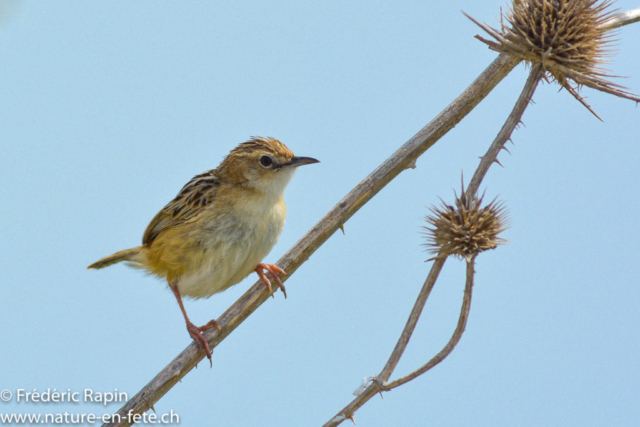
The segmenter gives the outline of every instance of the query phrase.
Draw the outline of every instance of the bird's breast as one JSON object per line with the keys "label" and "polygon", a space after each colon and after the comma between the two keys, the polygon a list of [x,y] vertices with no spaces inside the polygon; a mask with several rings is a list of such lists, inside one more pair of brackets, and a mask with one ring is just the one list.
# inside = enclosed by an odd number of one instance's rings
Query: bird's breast
{"label": "bird's breast", "polygon": [[180,292],[184,295],[196,298],[208,297],[239,282],[252,272],[276,244],[283,229],[286,216],[286,206],[282,197],[278,199],[263,197],[238,199],[235,204],[226,209],[214,212],[200,221],[201,225],[192,231],[202,254],[196,265],[184,272],[179,281]]}

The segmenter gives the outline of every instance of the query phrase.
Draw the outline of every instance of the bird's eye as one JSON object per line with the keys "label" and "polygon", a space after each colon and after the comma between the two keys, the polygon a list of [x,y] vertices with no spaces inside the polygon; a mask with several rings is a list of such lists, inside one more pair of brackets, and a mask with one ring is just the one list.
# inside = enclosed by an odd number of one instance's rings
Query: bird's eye
{"label": "bird's eye", "polygon": [[265,155],[260,158],[260,164],[264,167],[270,167],[273,163],[273,161],[271,157]]}

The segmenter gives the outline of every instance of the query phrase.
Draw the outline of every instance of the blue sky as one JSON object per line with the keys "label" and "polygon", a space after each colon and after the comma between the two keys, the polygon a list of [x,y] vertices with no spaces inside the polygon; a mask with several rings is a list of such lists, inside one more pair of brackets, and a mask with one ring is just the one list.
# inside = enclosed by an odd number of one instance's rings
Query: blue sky
{"label": "blue sky", "polygon": [[[480,31],[460,10],[494,25],[504,1],[395,2],[125,2],[14,1],[0,23],[0,351],[0,389],[126,391],[131,397],[190,343],[177,304],[164,283],[121,265],[89,272],[86,265],[115,251],[138,245],[146,225],[192,176],[215,167],[231,148],[253,135],[278,137],[298,155],[315,157],[323,163],[299,170],[287,190],[288,220],[280,241],[265,261],[274,262],[352,188],[453,100],[497,55],[472,37]],[[545,84],[538,89],[510,148],[484,182],[488,197],[500,196],[508,208],[512,227],[503,234],[510,244],[480,255],[468,330],[451,356],[421,378],[370,402],[355,415],[359,426],[421,425],[633,425],[640,417],[640,230],[638,226],[640,162],[640,110],[631,102],[585,89],[584,93],[604,124],[557,86]],[[185,425],[246,426],[321,426],[348,402],[363,377],[377,374],[389,356],[430,266],[421,233],[428,205],[452,200],[462,172],[469,178],[507,115],[526,79],[526,69],[519,65],[479,107],[357,213],[287,281],[288,299],[277,293],[214,350],[213,369],[203,362],[154,406],[159,415],[173,410]],[[440,350],[455,327],[464,285],[464,262],[449,260],[396,375],[414,369]],[[640,23],[620,29],[610,68],[631,91],[640,93]],[[202,324],[228,308],[256,280],[255,275],[212,299],[185,303],[193,323]],[[113,413],[121,405],[17,403],[0,403],[0,413]],[[617,1],[621,11],[639,6],[635,1]]]}

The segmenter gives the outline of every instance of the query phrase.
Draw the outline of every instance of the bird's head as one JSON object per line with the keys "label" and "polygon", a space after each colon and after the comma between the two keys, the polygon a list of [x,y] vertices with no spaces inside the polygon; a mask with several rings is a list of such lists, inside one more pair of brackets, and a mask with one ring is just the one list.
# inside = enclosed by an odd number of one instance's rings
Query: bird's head
{"label": "bird's head", "polygon": [[311,157],[298,157],[282,143],[274,138],[254,137],[242,143],[232,150],[220,165],[217,171],[220,178],[226,179],[236,184],[265,193],[270,193],[278,196],[282,194],[298,166],[320,162]]}

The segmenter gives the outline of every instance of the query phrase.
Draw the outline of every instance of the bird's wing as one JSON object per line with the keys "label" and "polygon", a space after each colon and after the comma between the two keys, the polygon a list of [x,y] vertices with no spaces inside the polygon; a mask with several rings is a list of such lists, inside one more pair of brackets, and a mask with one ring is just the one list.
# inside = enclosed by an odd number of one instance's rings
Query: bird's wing
{"label": "bird's wing", "polygon": [[214,175],[214,170],[210,170],[194,177],[182,188],[176,197],[161,210],[152,220],[145,231],[143,238],[143,245],[149,245],[164,229],[182,224],[193,219],[209,205],[214,201],[216,189],[220,184],[220,180]]}

